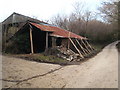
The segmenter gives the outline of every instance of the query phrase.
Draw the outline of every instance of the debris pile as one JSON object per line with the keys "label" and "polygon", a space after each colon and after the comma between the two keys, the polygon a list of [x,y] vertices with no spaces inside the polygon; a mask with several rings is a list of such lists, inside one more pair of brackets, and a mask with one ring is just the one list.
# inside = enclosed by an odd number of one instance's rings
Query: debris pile
{"label": "debris pile", "polygon": [[65,48],[67,47],[60,46],[56,46],[58,47],[52,48],[47,49],[44,53],[46,55],[53,55],[68,61],[80,61],[81,59],[80,55],[76,53],[70,49]]}
{"label": "debris pile", "polygon": [[[73,52],[71,49],[67,49],[67,48],[61,46],[57,47],[57,49],[60,53],[59,54],[57,54],[58,57],[68,60],[68,61],[72,61],[78,59],[78,54],[75,53],[75,52]],[[61,53],[61,54],[60,54]]]}
{"label": "debris pile", "polygon": [[[76,49],[77,53],[76,53],[69,48],[69,50],[64,44],[60,46],[56,46],[47,50],[46,55],[49,55],[47,54],[52,55],[53,55],[66,60],[71,62],[72,61],[80,61],[86,58],[92,57],[95,53],[95,49],[91,47],[87,41],[86,42],[86,43],[81,40],[84,46],[84,47],[80,44],[78,40],[76,39],[77,44],[78,42],[79,48],[78,47],[74,42],[73,40],[69,38],[71,42],[75,49]],[[79,49],[80,48],[82,49]]]}

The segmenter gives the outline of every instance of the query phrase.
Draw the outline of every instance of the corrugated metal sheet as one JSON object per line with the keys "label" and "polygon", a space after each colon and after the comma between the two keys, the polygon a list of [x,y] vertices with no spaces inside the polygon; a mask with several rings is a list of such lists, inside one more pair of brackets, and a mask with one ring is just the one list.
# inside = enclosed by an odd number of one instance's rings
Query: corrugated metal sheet
{"label": "corrugated metal sheet", "polygon": [[43,31],[52,32],[50,35],[51,36],[59,37],[68,38],[68,37],[72,38],[85,39],[87,39],[74,33],[68,31],[60,28],[58,27],[47,25],[40,24],[32,23],[31,24],[40,29]]}

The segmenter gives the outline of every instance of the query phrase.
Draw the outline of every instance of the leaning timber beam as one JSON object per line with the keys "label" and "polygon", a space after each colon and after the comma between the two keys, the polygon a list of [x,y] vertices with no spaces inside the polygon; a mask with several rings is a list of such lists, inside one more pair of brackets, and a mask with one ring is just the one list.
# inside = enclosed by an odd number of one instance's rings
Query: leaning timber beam
{"label": "leaning timber beam", "polygon": [[87,40],[85,41],[92,51],[93,50],[95,49],[93,48],[92,47],[88,42]]}
{"label": "leaning timber beam", "polygon": [[46,49],[48,49],[48,32],[46,32]]}
{"label": "leaning timber beam", "polygon": [[86,50],[86,45],[84,49],[88,55],[89,53],[90,55],[90,52],[87,48]]}
{"label": "leaning timber beam", "polygon": [[77,39],[76,40],[76,41],[84,53],[86,55],[87,55],[86,51],[84,49]]}
{"label": "leaning timber beam", "polygon": [[[89,54],[89,51],[81,45],[82,47],[80,48],[84,48],[83,49],[86,53],[86,55]],[[83,45],[85,46],[84,43]]]}
{"label": "leaning timber beam", "polygon": [[82,42],[86,48],[86,49],[90,54],[91,52],[86,45],[82,39],[81,40]]}
{"label": "leaning timber beam", "polygon": [[81,57],[81,58],[85,58],[84,57],[79,50],[70,37],[69,39],[75,48],[78,52]]}
{"label": "leaning timber beam", "polygon": [[[70,49],[70,41],[68,39],[68,49]],[[70,33],[69,31],[68,37],[70,38]]]}

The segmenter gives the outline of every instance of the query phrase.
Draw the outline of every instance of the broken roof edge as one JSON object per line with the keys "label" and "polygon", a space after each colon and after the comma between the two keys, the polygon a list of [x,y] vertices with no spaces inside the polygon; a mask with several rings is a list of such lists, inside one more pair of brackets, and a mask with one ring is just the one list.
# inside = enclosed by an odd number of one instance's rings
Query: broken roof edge
{"label": "broken roof edge", "polygon": [[[65,37],[58,35],[49,34],[49,36],[60,38],[67,38],[69,37]],[[76,37],[77,38],[73,37],[71,37],[69,38],[80,39]],[[86,40],[88,39],[86,38],[80,38]]]}
{"label": "broken roof edge", "polygon": [[55,37],[66,38],[64,37],[59,35],[55,35],[49,34],[49,36]]}
{"label": "broken roof edge", "polygon": [[83,40],[89,40],[85,37],[78,38],[76,37],[65,37],[60,35],[56,35],[51,33],[51,34],[48,35],[50,36],[63,38],[72,38],[81,40],[85,39]]}
{"label": "broken roof edge", "polygon": [[[49,36],[61,38],[68,38],[68,37],[64,37],[59,35],[49,34]],[[76,38],[74,37],[69,37],[71,38]],[[76,39],[78,39],[77,36]],[[81,37],[81,39],[82,39],[82,38]]]}

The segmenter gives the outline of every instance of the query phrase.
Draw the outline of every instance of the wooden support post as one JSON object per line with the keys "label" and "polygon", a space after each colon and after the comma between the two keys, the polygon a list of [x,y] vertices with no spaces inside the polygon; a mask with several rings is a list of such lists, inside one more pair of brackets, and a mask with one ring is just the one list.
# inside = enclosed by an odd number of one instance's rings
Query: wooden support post
{"label": "wooden support post", "polygon": [[87,46],[86,45],[83,41],[81,38],[81,40],[82,42],[86,48],[89,53],[91,53]]}
{"label": "wooden support post", "polygon": [[[89,54],[89,51],[87,49],[83,48],[83,50],[87,53],[85,54]],[[82,45],[81,44],[81,46],[82,46]]]}
{"label": "wooden support post", "polygon": [[32,32],[32,28],[30,24],[30,38],[31,48],[31,52],[33,55],[34,52],[33,47],[33,43]]}
{"label": "wooden support post", "polygon": [[46,49],[48,49],[48,32],[46,32]]}
{"label": "wooden support post", "polygon": [[52,37],[52,47],[53,49],[56,45],[56,38],[54,37]]}
{"label": "wooden support post", "polygon": [[[69,48],[70,50],[70,42],[68,38],[68,50]],[[69,39],[70,37],[70,33],[69,31],[68,37]]]}
{"label": "wooden support post", "polygon": [[85,58],[83,56],[77,47],[74,43],[70,37],[69,39],[75,48],[78,52],[81,57],[81,58]]}
{"label": "wooden support post", "polygon": [[83,51],[86,56],[87,54],[82,46],[82,44],[81,46],[79,42],[76,38],[76,40],[80,47]]}

